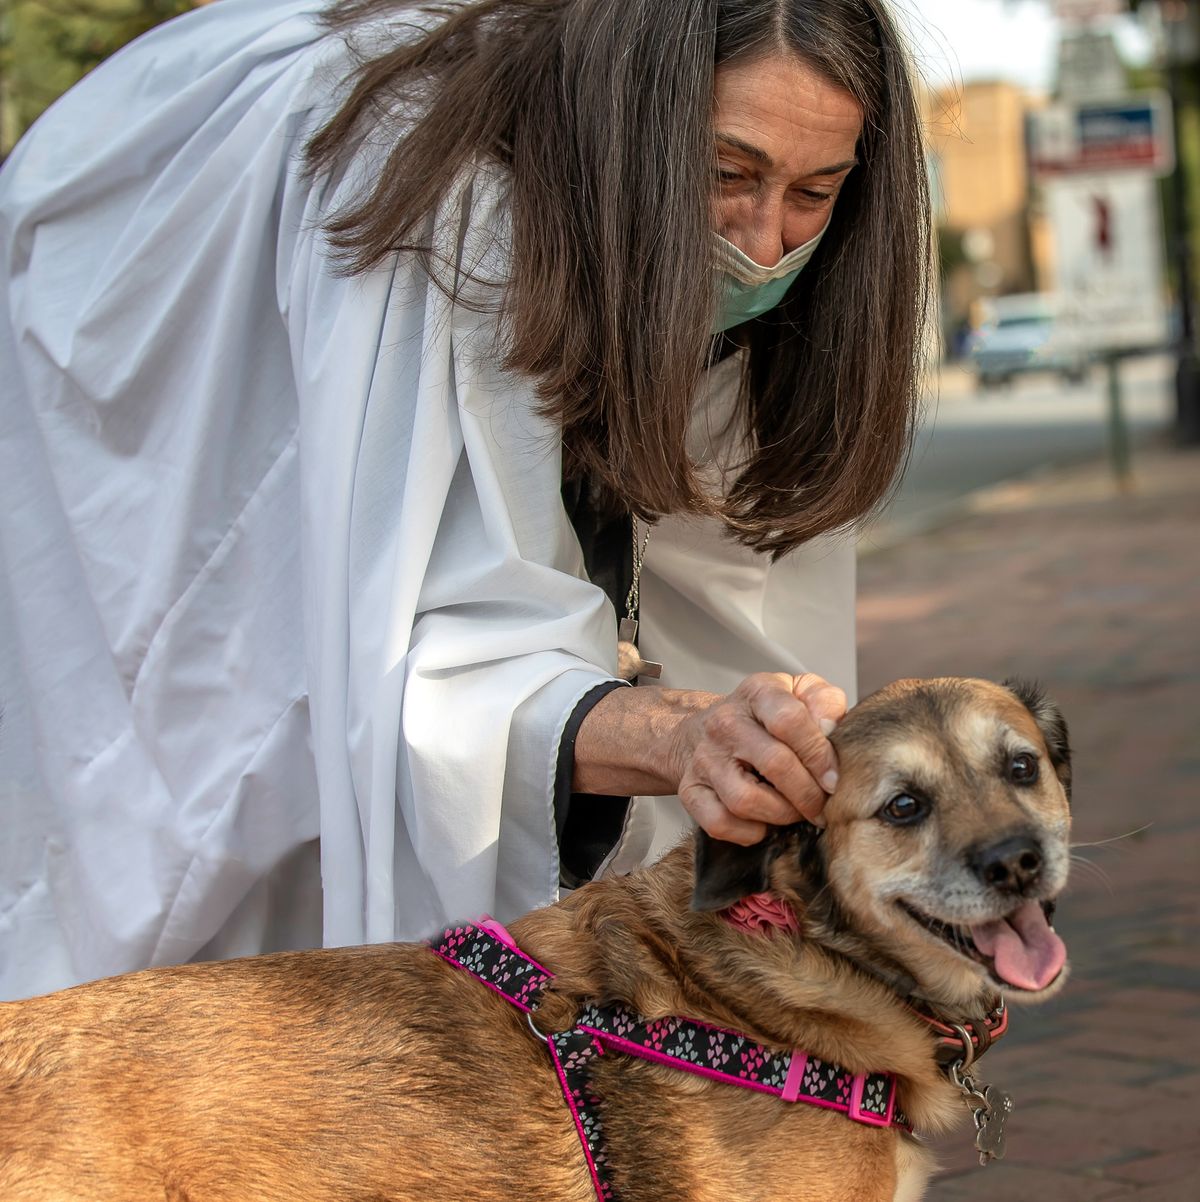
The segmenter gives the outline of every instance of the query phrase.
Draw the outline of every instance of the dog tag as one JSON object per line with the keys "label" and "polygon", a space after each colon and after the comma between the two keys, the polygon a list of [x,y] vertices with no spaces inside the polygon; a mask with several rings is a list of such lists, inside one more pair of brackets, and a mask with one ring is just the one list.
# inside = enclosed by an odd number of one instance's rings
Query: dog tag
{"label": "dog tag", "polygon": [[993,1159],[1003,1159],[1006,1148],[1005,1125],[1013,1109],[1013,1100],[1009,1094],[995,1086],[987,1085],[983,1094],[983,1104],[974,1111],[977,1134],[975,1145],[980,1154],[980,1165],[985,1166]]}

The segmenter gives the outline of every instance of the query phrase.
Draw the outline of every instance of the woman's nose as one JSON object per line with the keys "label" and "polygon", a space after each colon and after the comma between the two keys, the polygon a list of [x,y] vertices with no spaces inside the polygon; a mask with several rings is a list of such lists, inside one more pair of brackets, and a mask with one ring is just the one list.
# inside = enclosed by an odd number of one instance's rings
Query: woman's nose
{"label": "woman's nose", "polygon": [[753,216],[753,220],[739,231],[739,237],[731,240],[753,261],[763,267],[774,267],[787,251],[784,238],[782,205],[758,205]]}

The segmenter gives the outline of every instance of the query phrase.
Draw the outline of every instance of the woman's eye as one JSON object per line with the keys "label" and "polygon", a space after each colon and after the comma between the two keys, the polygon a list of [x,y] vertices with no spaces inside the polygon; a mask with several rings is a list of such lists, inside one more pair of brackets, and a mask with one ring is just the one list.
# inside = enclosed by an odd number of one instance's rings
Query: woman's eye
{"label": "woman's eye", "polygon": [[813,189],[796,189],[790,194],[796,202],[810,208],[827,206],[836,199],[837,192],[824,192]]}
{"label": "woman's eye", "polygon": [[735,183],[742,182],[744,178],[743,174],[739,172],[722,169],[718,169],[717,177],[721,183]]}
{"label": "woman's eye", "polygon": [[907,825],[916,823],[928,815],[930,807],[925,801],[907,794],[901,794],[889,801],[880,811],[880,816],[893,825]]}
{"label": "woman's eye", "polygon": [[1023,753],[1013,757],[1010,763],[1009,770],[1010,779],[1019,784],[1031,784],[1037,781],[1039,772],[1039,766],[1037,757],[1031,754]]}

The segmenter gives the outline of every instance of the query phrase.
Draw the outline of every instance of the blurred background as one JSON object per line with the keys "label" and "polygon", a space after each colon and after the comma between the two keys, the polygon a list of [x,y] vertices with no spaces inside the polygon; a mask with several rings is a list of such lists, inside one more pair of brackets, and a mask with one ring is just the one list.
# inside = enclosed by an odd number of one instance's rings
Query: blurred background
{"label": "blurred background", "polygon": [[[1200,0],[896,0],[920,64],[940,259],[937,328],[931,339],[926,411],[908,472],[893,501],[860,541],[860,694],[899,676],[959,675],[1038,678],[1067,715],[1075,748],[1076,866],[1057,922],[1072,952],[1073,976],[1061,996],[1045,1007],[1013,1015],[1012,1031],[979,1072],[1015,1096],[1008,1157],[983,1171],[974,1161],[971,1124],[938,1145],[944,1171],[929,1193],[930,1202],[1002,1202],[1030,1196],[1062,1202],[1200,1202],[1200,600],[1200,381],[1196,353],[1196,282],[1200,275]],[[0,0],[0,154],[68,86],[138,33],[191,7],[187,0]]]}

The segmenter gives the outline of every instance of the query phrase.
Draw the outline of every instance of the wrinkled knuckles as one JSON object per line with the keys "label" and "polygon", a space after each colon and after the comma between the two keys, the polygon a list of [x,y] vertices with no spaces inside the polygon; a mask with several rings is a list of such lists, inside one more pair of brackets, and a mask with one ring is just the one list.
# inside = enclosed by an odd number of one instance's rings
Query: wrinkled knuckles
{"label": "wrinkled knuckles", "polygon": [[755,766],[757,770],[767,782],[778,788],[781,782],[791,782],[794,787],[801,787],[801,781],[795,778],[802,769],[796,756],[783,746],[778,746],[765,754]]}
{"label": "wrinkled knuckles", "polygon": [[710,787],[714,787],[714,782],[737,764],[732,763],[728,749],[714,741],[702,743],[695,749],[689,761],[686,776],[699,782],[703,782]]}
{"label": "wrinkled knuckles", "polygon": [[721,799],[728,809],[737,817],[750,820],[761,820],[762,800],[762,790],[754,778],[746,777],[739,783],[733,785],[723,794]]}
{"label": "wrinkled knuckles", "polygon": [[760,721],[766,730],[775,737],[792,746],[798,738],[816,729],[812,716],[804,705],[789,695],[780,695],[759,701]]}
{"label": "wrinkled knuckles", "polygon": [[712,808],[697,806],[694,810],[691,804],[687,806],[689,812],[710,836],[715,839],[747,846],[760,841],[765,833],[765,825],[738,818],[714,800]]}
{"label": "wrinkled knuckles", "polygon": [[847,698],[844,690],[821,679],[813,677],[811,685],[798,687],[795,694],[816,717],[827,717],[837,722],[845,715],[847,708]]}
{"label": "wrinkled knuckles", "polygon": [[753,674],[745,679],[738,689],[745,689],[750,696],[757,697],[767,694],[790,693],[788,685],[789,679],[785,674],[761,672]]}
{"label": "wrinkled knuckles", "polygon": [[704,731],[707,737],[713,741],[727,747],[734,743],[745,720],[743,715],[730,705],[722,705],[715,707],[705,716]]}

